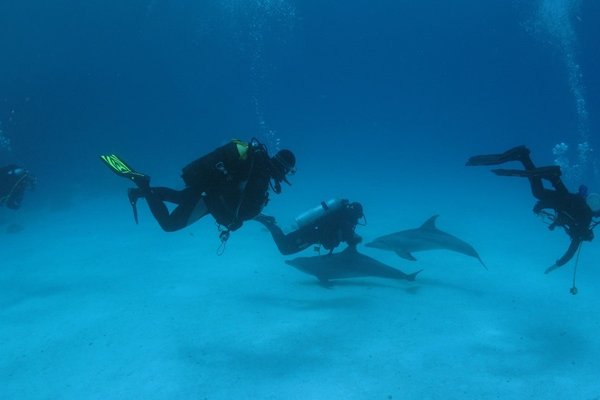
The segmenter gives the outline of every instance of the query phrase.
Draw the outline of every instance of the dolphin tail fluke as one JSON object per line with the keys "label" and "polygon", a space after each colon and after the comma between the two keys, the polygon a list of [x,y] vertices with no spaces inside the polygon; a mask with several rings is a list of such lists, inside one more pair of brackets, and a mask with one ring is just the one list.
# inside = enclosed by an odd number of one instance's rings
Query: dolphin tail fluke
{"label": "dolphin tail fluke", "polygon": [[416,278],[419,273],[423,271],[424,270],[420,270],[411,274],[407,274],[406,276],[406,280],[411,281],[415,281]]}

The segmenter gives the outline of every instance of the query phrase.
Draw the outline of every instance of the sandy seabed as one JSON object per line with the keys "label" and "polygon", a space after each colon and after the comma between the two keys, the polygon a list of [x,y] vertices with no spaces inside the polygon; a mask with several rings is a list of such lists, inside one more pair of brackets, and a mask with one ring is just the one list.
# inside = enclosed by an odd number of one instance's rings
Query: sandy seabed
{"label": "sandy seabed", "polygon": [[[547,276],[542,271],[568,247],[566,234],[548,231],[531,213],[529,205],[489,212],[493,204],[450,201],[441,206],[430,196],[422,202],[403,196],[404,208],[389,214],[396,192],[385,196],[362,198],[370,224],[357,230],[367,241],[380,235],[417,226],[433,214],[439,212],[438,227],[467,241],[476,248],[490,269],[486,271],[475,259],[443,250],[418,253],[414,263],[390,253],[358,246],[360,251],[406,272],[424,269],[415,282],[362,278],[343,280],[331,288],[322,288],[315,279],[285,264],[266,231],[252,221],[231,236],[224,255],[217,255],[218,233],[210,216],[181,232],[163,233],[144,206],[140,203],[140,225],[135,225],[123,194],[83,200],[61,210],[0,210],[3,260],[0,270],[0,399],[9,399],[449,399],[600,399],[600,327],[597,261],[600,257],[598,242],[585,243],[578,265],[578,296],[569,295],[574,262]],[[275,199],[268,209],[284,222],[319,198],[308,195],[285,202]]]}

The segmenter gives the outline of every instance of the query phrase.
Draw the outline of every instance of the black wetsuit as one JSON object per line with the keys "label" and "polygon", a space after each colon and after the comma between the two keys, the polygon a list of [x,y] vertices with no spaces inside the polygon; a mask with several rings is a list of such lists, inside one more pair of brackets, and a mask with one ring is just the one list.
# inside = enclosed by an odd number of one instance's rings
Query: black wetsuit
{"label": "black wetsuit", "polygon": [[[557,226],[563,227],[571,239],[571,242],[566,252],[554,263],[558,267],[563,265],[573,258],[580,246],[582,241],[591,241],[595,237],[590,227],[592,222],[593,212],[587,204],[585,198],[578,194],[569,192],[558,174],[539,175],[529,177],[532,193],[538,200],[533,209],[536,215],[546,209],[551,209],[555,211],[554,222],[549,226],[552,230]],[[531,159],[527,156],[521,160],[526,170],[533,170],[536,168]],[[542,179],[546,179],[551,183],[553,190],[544,187]]]}
{"label": "black wetsuit", "polygon": [[[182,175],[187,187],[180,191],[163,187],[152,187],[135,189],[134,199],[129,198],[134,202],[136,197],[145,197],[152,213],[164,231],[174,231],[184,228],[208,213],[212,214],[218,224],[231,231],[235,230],[242,226],[243,221],[251,219],[260,213],[268,201],[270,184],[272,177],[268,155],[263,146],[236,141],[232,141],[184,167]],[[170,214],[165,202],[175,203],[177,206]]]}
{"label": "black wetsuit", "polygon": [[583,197],[577,194],[569,192],[559,178],[549,179],[555,190],[544,189],[541,179],[530,178],[530,182],[534,196],[539,200],[534,207],[534,211],[537,215],[545,209],[551,209],[555,211],[554,221],[548,228],[553,229],[557,226],[563,227],[571,239],[571,242],[566,252],[556,261],[555,265],[559,267],[565,264],[573,258],[580,246],[582,241],[592,241],[594,237],[593,232],[590,227],[592,222],[593,213]]}
{"label": "black wetsuit", "polygon": [[[163,230],[169,232],[177,231],[189,225],[208,213],[207,209],[199,204],[203,201],[203,192],[199,188],[187,187],[182,190],[177,190],[165,187],[153,187],[143,194],[137,188],[138,195],[145,198],[153,215]],[[165,202],[176,204],[176,206],[171,213],[165,203]],[[198,206],[200,208],[199,215],[194,219],[192,215],[194,211]],[[132,191],[136,189],[129,189]]]}
{"label": "black wetsuit", "polygon": [[0,168],[0,205],[4,205],[8,208],[17,210],[16,209],[20,208],[24,195],[25,189],[29,186],[33,186],[34,180],[25,170],[15,165],[8,165],[8,166]]}
{"label": "black wetsuit", "polygon": [[360,236],[355,233],[355,229],[358,222],[362,215],[356,215],[356,212],[350,207],[350,203],[345,200],[345,204],[340,208],[326,213],[319,219],[311,224],[299,227],[297,230],[285,234],[275,222],[273,217],[261,215],[254,219],[263,224],[270,232],[281,254],[286,255],[297,253],[307,248],[312,245],[321,245],[331,252],[344,241],[350,246],[355,246],[362,240]]}

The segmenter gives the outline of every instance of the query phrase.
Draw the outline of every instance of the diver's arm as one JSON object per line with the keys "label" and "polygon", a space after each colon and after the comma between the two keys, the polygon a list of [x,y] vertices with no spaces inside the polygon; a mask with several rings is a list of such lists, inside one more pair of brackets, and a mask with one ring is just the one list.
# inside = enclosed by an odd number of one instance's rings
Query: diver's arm
{"label": "diver's arm", "polygon": [[562,257],[559,258],[555,263],[555,264],[548,268],[545,272],[546,274],[562,266],[572,259],[581,244],[581,239],[572,239],[571,243],[569,247]]}

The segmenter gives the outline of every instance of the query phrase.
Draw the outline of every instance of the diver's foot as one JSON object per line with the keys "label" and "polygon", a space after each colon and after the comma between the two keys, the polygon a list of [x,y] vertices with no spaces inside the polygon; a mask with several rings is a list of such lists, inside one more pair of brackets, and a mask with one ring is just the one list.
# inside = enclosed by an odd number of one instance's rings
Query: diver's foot
{"label": "diver's foot", "polygon": [[538,178],[545,178],[551,180],[554,178],[557,178],[561,176],[561,170],[559,166],[549,166],[545,167],[541,167],[527,170],[501,169],[495,169],[491,171],[499,176],[513,176],[531,178],[535,177]]}
{"label": "diver's foot", "polygon": [[498,154],[481,155],[470,157],[466,164],[468,166],[476,166],[495,165],[500,164],[511,161],[522,161],[528,159],[530,151],[526,146],[522,145],[510,149],[502,153]]}
{"label": "diver's foot", "polygon": [[130,174],[127,176],[137,187],[143,191],[147,191],[150,190],[150,176],[143,174],[135,172],[135,173]]}
{"label": "diver's foot", "polygon": [[274,225],[276,225],[276,220],[274,217],[266,215],[261,213],[254,218],[254,220],[267,226]]}
{"label": "diver's foot", "polygon": [[142,197],[145,197],[143,193],[143,190],[139,188],[129,188],[127,192],[129,202],[132,207],[133,214],[134,220],[137,224],[139,223],[138,219],[137,204],[137,200]]}
{"label": "diver's foot", "polygon": [[142,190],[139,188],[130,188],[127,190],[127,194],[130,204],[133,206],[137,205],[136,204],[138,199],[141,198],[145,197]]}

